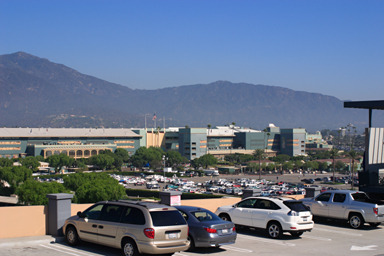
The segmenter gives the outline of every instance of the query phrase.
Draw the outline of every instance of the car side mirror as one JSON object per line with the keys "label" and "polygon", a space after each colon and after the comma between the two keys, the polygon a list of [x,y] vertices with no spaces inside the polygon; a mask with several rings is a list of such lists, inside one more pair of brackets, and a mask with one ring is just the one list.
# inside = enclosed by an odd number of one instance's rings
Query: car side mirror
{"label": "car side mirror", "polygon": [[77,216],[81,218],[85,218],[86,217],[85,214],[83,214],[80,210],[78,213],[77,211]]}

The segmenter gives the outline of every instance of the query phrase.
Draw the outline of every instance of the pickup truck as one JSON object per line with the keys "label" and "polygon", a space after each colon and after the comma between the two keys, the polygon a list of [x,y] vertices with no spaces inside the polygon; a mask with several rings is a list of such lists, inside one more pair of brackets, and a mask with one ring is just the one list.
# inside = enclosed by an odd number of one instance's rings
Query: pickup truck
{"label": "pickup truck", "polygon": [[321,217],[331,219],[336,219],[348,221],[351,227],[357,229],[362,227],[365,223],[369,223],[371,226],[376,227],[384,221],[384,201],[370,199],[364,192],[348,190],[333,190],[331,191],[326,191],[314,198],[305,198],[300,200],[309,208],[314,218]]}

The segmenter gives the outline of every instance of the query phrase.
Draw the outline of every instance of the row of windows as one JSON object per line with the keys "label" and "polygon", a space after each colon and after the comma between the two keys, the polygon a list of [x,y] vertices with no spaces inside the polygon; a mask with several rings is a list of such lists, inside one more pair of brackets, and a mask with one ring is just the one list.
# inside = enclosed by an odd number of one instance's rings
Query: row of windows
{"label": "row of windows", "polygon": [[0,147],[0,150],[21,150],[21,147]]}
{"label": "row of windows", "polygon": [[22,143],[20,141],[14,142],[16,141],[7,141],[3,142],[0,142],[0,145],[19,145]]}

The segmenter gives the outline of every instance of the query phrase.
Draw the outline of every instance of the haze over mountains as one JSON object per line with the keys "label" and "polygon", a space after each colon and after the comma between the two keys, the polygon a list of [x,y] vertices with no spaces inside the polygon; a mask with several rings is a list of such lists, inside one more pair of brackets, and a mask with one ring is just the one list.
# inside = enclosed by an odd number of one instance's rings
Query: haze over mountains
{"label": "haze over mountains", "polygon": [[[163,116],[167,127],[174,126],[206,127],[208,123],[213,126],[228,124],[234,122],[240,126],[264,129],[270,122],[282,128],[295,128],[302,127],[312,132],[323,129],[335,129],[351,123],[361,130],[368,125],[368,110],[344,109],[342,101],[334,97],[315,93],[296,91],[281,87],[219,81],[208,84],[200,84],[166,88],[154,90],[134,90],[127,87],[82,74],[66,66],[22,52],[12,54],[0,55],[0,126],[13,127],[113,127],[144,127],[147,113],[147,127],[155,127],[152,118],[155,111],[157,116],[157,126],[163,127]],[[378,110],[373,117],[373,125],[383,126],[383,114]]]}

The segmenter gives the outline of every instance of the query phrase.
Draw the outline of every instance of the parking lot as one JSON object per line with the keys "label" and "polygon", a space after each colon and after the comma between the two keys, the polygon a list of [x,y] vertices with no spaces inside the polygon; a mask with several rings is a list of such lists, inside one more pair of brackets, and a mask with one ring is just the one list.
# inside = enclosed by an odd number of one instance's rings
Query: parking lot
{"label": "parking lot", "polygon": [[[292,237],[288,234],[284,235],[282,239],[277,240],[268,238],[263,230],[243,229],[238,230],[238,236],[235,244],[218,248],[200,248],[193,252],[181,252],[173,254],[176,256],[191,256],[199,254],[227,256],[233,256],[241,254],[246,255],[319,255],[384,255],[384,245],[383,241],[384,233],[384,225],[381,225],[377,228],[372,228],[366,224],[363,229],[356,230],[349,228],[345,223],[337,222],[325,222],[315,223],[315,228],[310,232],[304,233],[303,237],[297,238]],[[0,255],[29,255],[34,256],[53,255],[66,256],[70,255],[81,256],[87,255],[94,256],[102,255],[107,256],[113,256],[122,255],[120,250],[88,243],[83,243],[76,247],[69,247],[62,238],[56,242],[51,242],[47,240],[39,240],[33,241],[33,237],[30,238],[18,239],[23,242],[17,242],[17,239],[4,239],[0,240]]]}

